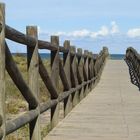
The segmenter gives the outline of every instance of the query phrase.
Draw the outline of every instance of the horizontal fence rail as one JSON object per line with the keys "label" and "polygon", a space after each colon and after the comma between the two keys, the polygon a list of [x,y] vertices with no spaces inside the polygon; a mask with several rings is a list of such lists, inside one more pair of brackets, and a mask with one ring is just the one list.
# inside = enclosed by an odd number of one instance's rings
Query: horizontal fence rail
{"label": "horizontal fence rail", "polygon": [[[86,49],[83,54],[81,47],[76,50],[75,46],[71,46],[69,39],[65,41],[63,46],[59,45],[59,36],[51,36],[50,42],[38,40],[37,31],[37,26],[27,26],[26,31],[26,35],[16,30],[5,24],[5,5],[0,3],[0,127],[0,139],[5,139],[6,135],[7,135],[17,130],[29,122],[30,139],[35,140],[41,140],[40,123],[40,114],[41,114],[49,109],[51,110],[51,114],[50,118],[51,122],[51,128],[55,127],[58,122],[59,113],[60,109],[60,102],[64,102],[64,116],[66,116],[76,104],[78,104],[95,86],[99,80],[106,60],[108,56],[108,49],[104,46],[102,51],[95,57],[92,52],[88,52]],[[29,110],[15,119],[9,120],[5,120],[5,68],[18,89],[26,101],[27,101]],[[6,39],[8,39],[18,43],[26,45],[27,49],[27,56],[28,78],[28,85],[24,80],[13,58],[7,43],[6,44]],[[43,81],[50,94],[51,99],[43,103],[39,103],[39,85],[38,78],[39,74]],[[45,49],[50,50],[51,58],[50,56],[51,66],[51,75],[49,74],[47,69],[44,64],[38,51],[40,49]],[[58,89],[59,75],[62,82],[64,89],[64,91],[59,94]],[[60,58],[60,52],[63,56],[63,58]]]}
{"label": "horizontal fence rail", "polygon": [[131,80],[135,79],[133,80],[135,81],[131,81],[138,86],[140,89],[140,55],[134,48],[130,47],[126,50],[126,61],[128,62],[129,66],[131,69],[130,74],[134,76],[130,78],[132,79]]}

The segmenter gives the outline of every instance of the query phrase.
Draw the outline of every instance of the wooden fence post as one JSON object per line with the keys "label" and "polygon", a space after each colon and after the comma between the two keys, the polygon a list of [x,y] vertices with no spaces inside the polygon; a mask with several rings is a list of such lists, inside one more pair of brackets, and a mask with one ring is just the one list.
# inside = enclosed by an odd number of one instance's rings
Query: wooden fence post
{"label": "wooden fence post", "polygon": [[[89,64],[88,68],[89,66],[88,70],[89,68],[88,75],[90,81],[93,77],[93,65],[94,65],[93,61],[93,57],[92,52],[89,52],[88,57],[89,55]],[[92,81],[89,85],[90,90],[92,90],[93,86],[94,81],[93,83]]]}
{"label": "wooden fence post", "polygon": [[[51,76],[52,82],[54,86],[56,89],[57,90],[58,90],[59,82],[59,58],[60,60],[59,55],[59,37],[57,36],[51,36],[51,44],[55,46],[56,47],[58,47],[58,50],[54,51],[51,51]],[[59,112],[60,104],[58,103],[57,105],[51,108],[51,128],[54,128],[57,124],[59,120]],[[51,99],[54,99],[52,96]]]}
{"label": "wooden fence post", "polygon": [[[71,52],[75,54],[72,56],[71,57],[71,81],[72,87],[76,87],[78,85],[77,72],[78,63],[77,62],[76,51],[75,47],[71,46]],[[72,94],[73,106],[74,107],[79,101],[79,96],[78,91],[76,91]]]}
{"label": "wooden fence post", "polygon": [[[78,74],[77,72],[78,76],[77,74],[78,79],[78,83],[81,84],[82,84],[83,80],[84,82],[83,68],[84,60],[82,56],[82,49],[80,48],[77,49],[78,57]],[[79,91],[79,96],[81,97],[79,97],[81,101],[84,97],[84,87],[82,87]]]}
{"label": "wooden fence post", "polygon": [[[91,58],[91,79],[94,78],[94,61],[93,54],[94,53],[90,52]],[[91,84],[91,88],[93,89],[94,88],[94,84],[95,82],[94,80]]]}
{"label": "wooden fence post", "polygon": [[[39,70],[38,51],[38,42],[37,31],[37,27],[35,26],[27,26],[26,29],[27,35],[28,35],[36,39],[36,45],[34,47],[28,46],[27,47],[27,56],[28,72],[28,78],[29,86],[32,92],[36,98],[39,98],[39,84],[38,80]],[[40,107],[38,104],[38,115],[34,120],[29,123],[30,131],[30,139],[33,140],[41,140],[40,123]],[[34,109],[30,104],[29,108],[30,110]]]}
{"label": "wooden fence post", "polygon": [[0,22],[1,26],[0,33],[0,115],[2,119],[1,126],[3,135],[2,139],[4,140],[5,138],[5,132],[6,128],[5,123],[6,120],[5,119],[6,115],[5,117],[5,4],[1,3],[0,4]]}
{"label": "wooden fence post", "polygon": [[97,78],[95,82],[95,86],[97,84],[99,80],[98,73],[99,60],[99,54],[96,58],[94,66],[94,73],[96,78]]}
{"label": "wooden fence post", "polygon": [[[86,50],[84,50],[84,81],[88,81],[88,51]],[[88,85],[89,84],[85,85],[84,90],[84,95],[85,97],[88,93]]]}
{"label": "wooden fence post", "polygon": [[[64,43],[64,48],[68,49],[68,52],[63,54],[63,58],[64,70],[66,74],[69,85],[70,88],[71,86],[71,81],[70,66],[70,41],[66,40]],[[64,100],[64,117],[71,111],[72,107],[72,98],[71,94],[65,99]],[[64,90],[68,90],[70,89],[65,89],[65,88],[64,86]]]}

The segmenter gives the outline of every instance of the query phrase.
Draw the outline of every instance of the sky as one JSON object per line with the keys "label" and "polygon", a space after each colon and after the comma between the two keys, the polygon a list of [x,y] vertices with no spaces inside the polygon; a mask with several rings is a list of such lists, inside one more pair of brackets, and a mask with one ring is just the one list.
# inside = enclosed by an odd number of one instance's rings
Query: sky
{"label": "sky", "polygon": [[[93,52],[97,53],[101,50],[103,46],[107,46],[109,48],[109,52],[114,54],[118,53],[124,54],[127,47],[131,46],[140,51],[140,10],[139,6],[140,4],[140,0],[22,0],[2,0],[1,2],[6,3],[6,24],[17,29],[17,30],[21,31],[25,33],[27,25],[34,25],[38,26],[38,38],[45,40],[50,41],[50,35],[60,35],[60,45],[63,45],[64,40],[70,40],[72,45],[74,45],[78,48],[88,49]],[[25,52],[27,47],[19,47],[19,45],[15,43],[8,41],[8,43],[12,52]]]}

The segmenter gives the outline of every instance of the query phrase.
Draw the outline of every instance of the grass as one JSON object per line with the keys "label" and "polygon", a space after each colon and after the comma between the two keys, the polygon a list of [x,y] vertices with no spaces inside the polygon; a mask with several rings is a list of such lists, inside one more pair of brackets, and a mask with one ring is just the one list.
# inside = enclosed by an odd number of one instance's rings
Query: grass
{"label": "grass", "polygon": [[[27,110],[27,106],[28,107],[26,102],[22,96],[20,92],[13,82],[9,75],[8,74],[7,72],[6,75],[6,112],[11,114],[15,114],[21,112],[23,109],[23,111]],[[28,83],[28,79],[27,66],[27,62],[26,57],[18,55],[17,55],[13,57],[23,77],[26,82],[27,83]],[[39,97],[40,101],[41,102],[45,102],[49,97],[49,92],[46,88],[43,82],[39,76],[39,85],[40,99]],[[44,60],[44,65],[48,68],[50,68],[50,65],[49,60]],[[49,72],[50,74],[50,69],[48,70]]]}
{"label": "grass", "polygon": [[[27,111],[28,109],[28,105],[27,103],[18,89],[15,85],[10,77],[6,71],[6,116],[7,120],[9,120],[16,117],[18,115],[22,113]],[[16,63],[23,77],[27,84],[28,84],[28,78],[27,65],[27,61],[26,57],[19,54],[13,56],[14,60]],[[28,125],[25,125],[25,126],[21,128],[15,132],[7,136],[6,140],[16,140],[14,139],[20,140],[24,140],[28,139],[29,133]],[[50,97],[49,91],[47,89],[44,84],[42,80],[39,75],[39,99],[40,103],[43,102],[47,101]],[[51,73],[50,60],[46,59],[43,59],[43,62],[49,73],[49,74]],[[47,134],[50,129],[50,125],[48,123],[42,130],[41,134],[44,136]],[[60,79],[59,82],[59,92],[62,91],[63,91],[63,87]]]}

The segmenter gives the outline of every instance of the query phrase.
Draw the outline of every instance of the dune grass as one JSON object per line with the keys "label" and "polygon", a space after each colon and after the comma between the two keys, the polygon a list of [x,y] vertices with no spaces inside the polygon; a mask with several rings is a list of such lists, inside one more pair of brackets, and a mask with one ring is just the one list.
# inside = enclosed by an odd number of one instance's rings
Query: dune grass
{"label": "dune grass", "polygon": [[[28,109],[28,105],[27,103],[18,89],[15,85],[10,77],[6,71],[6,116],[7,120],[9,120],[17,116],[22,113],[26,112]],[[28,79],[27,64],[27,59],[26,57],[19,54],[13,56],[14,60],[16,63],[23,77],[26,82],[27,83],[28,83]],[[25,125],[25,126],[21,128],[15,132],[9,135],[6,139],[9,140],[16,140],[14,139],[20,140],[24,140],[28,139],[29,133],[28,125]],[[47,89],[44,84],[42,80],[39,75],[39,99],[40,103],[47,101],[50,97],[49,91]],[[44,64],[47,69],[50,75],[51,72],[50,61],[49,59],[42,59]],[[50,128],[49,124],[48,124],[44,126],[46,127],[42,127],[42,133],[41,131],[42,136],[45,136],[48,132]],[[63,90],[63,86],[62,85],[61,80],[59,80],[59,91],[61,91]]]}

